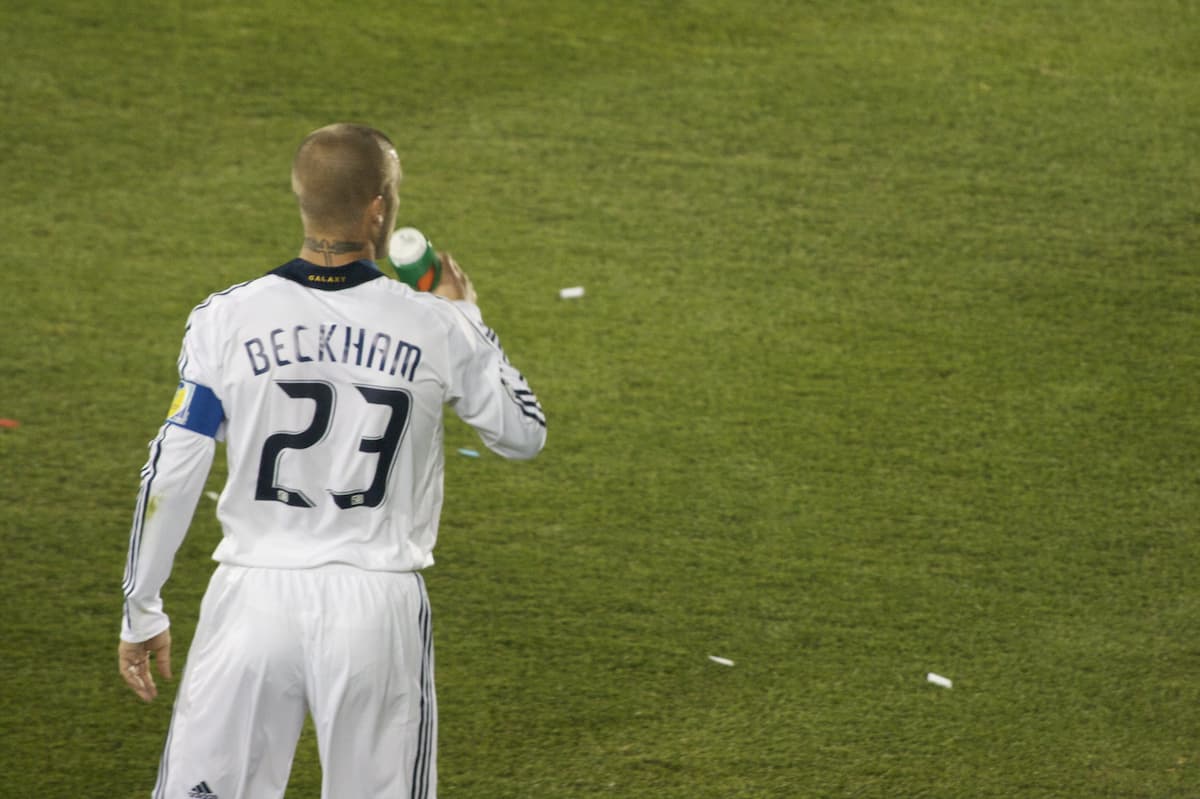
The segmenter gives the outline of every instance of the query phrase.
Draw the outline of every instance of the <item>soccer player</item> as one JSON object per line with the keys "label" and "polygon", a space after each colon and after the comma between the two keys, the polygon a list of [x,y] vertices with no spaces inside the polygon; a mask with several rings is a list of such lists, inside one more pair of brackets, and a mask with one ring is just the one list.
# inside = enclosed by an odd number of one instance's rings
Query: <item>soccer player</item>
{"label": "soccer player", "polygon": [[306,233],[299,257],[258,278],[211,295],[191,312],[184,334],[178,391],[143,468],[126,565],[118,663],[123,680],[146,702],[158,694],[149,661],[169,680],[171,638],[160,595],[209,473],[217,440],[225,440],[229,476],[216,506],[223,534],[180,686],[153,796],[198,799],[268,799],[282,796],[306,713],[315,720],[326,799],[436,796],[436,716],[429,603],[420,571],[432,565],[443,491],[443,407],[448,405],[478,432],[489,449],[507,458],[530,459],[544,447],[546,419],[534,394],[481,319],[471,282],[450,256],[443,254],[443,283],[430,295],[385,277],[375,265],[395,224],[401,168],[395,148],[382,133],[364,126],[337,124],[312,132],[297,149],[291,177]]}

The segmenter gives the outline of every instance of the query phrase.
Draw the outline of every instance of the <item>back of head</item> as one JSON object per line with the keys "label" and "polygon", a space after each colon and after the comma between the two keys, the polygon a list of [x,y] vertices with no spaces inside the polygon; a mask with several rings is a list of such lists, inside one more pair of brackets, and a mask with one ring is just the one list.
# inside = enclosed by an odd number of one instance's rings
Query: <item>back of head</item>
{"label": "back of head", "polygon": [[330,234],[349,234],[356,230],[368,205],[378,195],[388,196],[399,176],[391,142],[384,134],[368,126],[339,123],[318,129],[305,138],[297,150],[292,166],[292,186],[298,200],[306,230]]}

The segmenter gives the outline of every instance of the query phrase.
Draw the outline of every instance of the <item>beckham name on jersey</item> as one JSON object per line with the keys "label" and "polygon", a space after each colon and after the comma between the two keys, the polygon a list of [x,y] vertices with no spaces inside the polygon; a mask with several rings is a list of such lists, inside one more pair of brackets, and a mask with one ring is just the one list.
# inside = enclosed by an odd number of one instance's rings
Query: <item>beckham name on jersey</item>
{"label": "beckham name on jersey", "polygon": [[279,368],[312,361],[349,364],[374,368],[391,376],[400,375],[412,382],[421,357],[421,349],[417,346],[382,332],[333,323],[316,326],[295,325],[290,328],[274,328],[268,335],[246,339],[243,343],[253,375],[260,376],[270,371],[273,366]]}

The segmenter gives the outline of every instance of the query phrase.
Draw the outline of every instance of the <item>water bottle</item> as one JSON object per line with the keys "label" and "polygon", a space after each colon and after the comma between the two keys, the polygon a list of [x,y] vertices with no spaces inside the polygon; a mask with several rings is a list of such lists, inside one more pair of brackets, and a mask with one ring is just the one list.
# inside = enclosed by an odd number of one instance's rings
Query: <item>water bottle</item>
{"label": "water bottle", "polygon": [[398,278],[418,291],[432,291],[440,283],[442,267],[441,261],[429,240],[418,229],[411,227],[404,227],[396,230],[391,234],[388,244],[388,259]]}

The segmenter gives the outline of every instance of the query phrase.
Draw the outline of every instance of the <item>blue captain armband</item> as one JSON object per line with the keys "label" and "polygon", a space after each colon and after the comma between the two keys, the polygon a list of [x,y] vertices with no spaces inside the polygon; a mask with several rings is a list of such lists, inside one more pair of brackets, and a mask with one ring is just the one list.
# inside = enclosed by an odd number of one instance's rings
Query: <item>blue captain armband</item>
{"label": "blue captain armband", "polygon": [[167,422],[215,439],[224,416],[223,406],[212,390],[205,386],[185,380],[180,382],[178,389],[168,412]]}

